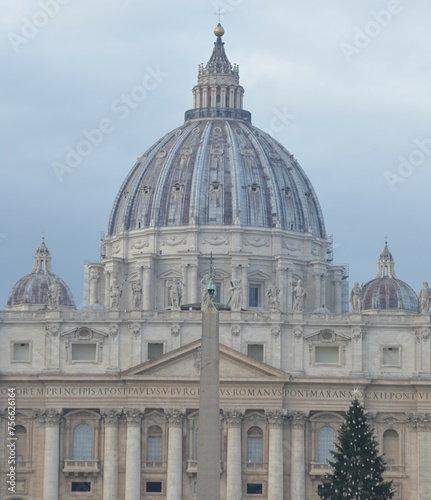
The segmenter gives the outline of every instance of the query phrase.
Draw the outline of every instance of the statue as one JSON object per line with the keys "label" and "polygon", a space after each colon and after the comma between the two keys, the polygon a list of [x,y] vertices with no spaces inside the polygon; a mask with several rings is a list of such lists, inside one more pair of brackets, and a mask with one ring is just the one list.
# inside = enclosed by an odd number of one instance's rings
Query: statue
{"label": "statue", "polygon": [[201,310],[205,310],[208,308],[209,300],[210,299],[208,289],[209,277],[208,273],[202,277],[201,282]]}
{"label": "statue", "polygon": [[132,292],[133,296],[133,305],[134,309],[139,309],[141,308],[142,300],[142,284],[138,281],[136,281],[131,283]]}
{"label": "statue", "polygon": [[179,279],[178,278],[173,281],[173,282],[170,288],[169,293],[171,308],[176,310],[180,309],[181,304],[182,294],[181,283]]}
{"label": "statue", "polygon": [[419,312],[423,314],[429,314],[430,310],[431,294],[431,290],[428,285],[428,282],[423,282],[423,285],[419,293]]}
{"label": "statue", "polygon": [[231,295],[227,304],[228,307],[230,305],[231,310],[234,311],[240,311],[242,307],[242,290],[240,284],[241,284],[241,280],[234,279],[231,283],[231,288],[230,286],[229,291],[231,291]]}
{"label": "statue", "polygon": [[279,310],[279,298],[280,290],[273,284],[272,284],[266,289],[265,294],[269,308],[272,310]]}
{"label": "statue", "polygon": [[294,289],[294,294],[293,311],[297,312],[301,312],[303,311],[304,301],[307,294],[305,290],[302,286],[302,281],[298,280],[297,284]]}
{"label": "statue", "polygon": [[61,289],[57,281],[54,279],[50,285],[49,288],[49,304],[54,308],[55,308],[59,307],[60,303],[61,295]]}
{"label": "statue", "polygon": [[113,309],[118,309],[119,305],[120,295],[121,297],[121,291],[117,281],[116,278],[114,278],[110,287],[110,291],[109,294],[111,303],[110,304],[110,308]]}
{"label": "statue", "polygon": [[362,289],[356,281],[351,291],[350,297],[350,301],[352,305],[353,311],[360,311],[362,307],[362,299],[363,293]]}

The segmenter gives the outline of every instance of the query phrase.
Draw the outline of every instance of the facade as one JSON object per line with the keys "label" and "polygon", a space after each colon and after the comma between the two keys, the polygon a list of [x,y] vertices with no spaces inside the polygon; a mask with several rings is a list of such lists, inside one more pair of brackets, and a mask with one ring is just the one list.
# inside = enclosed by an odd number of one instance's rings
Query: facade
{"label": "facade", "polygon": [[[425,282],[418,295],[396,276],[394,259],[386,244],[378,259],[377,276],[362,287],[355,283],[349,294],[346,267],[331,263],[331,246],[315,191],[295,157],[268,134],[251,125],[251,114],[243,108],[244,89],[239,83],[238,67],[228,61],[222,39],[225,30],[218,24],[213,52],[208,63],[199,67],[197,85],[193,88],[194,108],[185,112],[185,124],[166,134],[137,160],[115,198],[99,261],[85,267],[85,308],[77,311],[69,287],[53,273],[50,253],[44,240],[36,252],[33,270],[13,286],[5,310],[0,312],[1,394],[0,442],[9,444],[11,415],[15,416],[12,445],[1,448],[1,500],[138,500],[142,498],[176,500],[196,499],[202,318],[201,305],[208,302],[207,282],[212,252],[219,314],[220,356],[220,483],[222,499],[317,500],[317,486],[329,469],[327,461],[354,391],[365,406],[388,465],[385,477],[394,481],[395,499],[431,499],[431,393],[430,290]],[[11,474],[10,453],[17,461]]]}

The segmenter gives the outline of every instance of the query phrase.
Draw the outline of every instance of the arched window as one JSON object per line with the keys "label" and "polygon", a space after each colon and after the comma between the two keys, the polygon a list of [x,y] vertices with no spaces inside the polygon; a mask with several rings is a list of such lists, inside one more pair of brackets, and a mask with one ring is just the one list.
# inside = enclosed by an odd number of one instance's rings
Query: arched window
{"label": "arched window", "polygon": [[19,462],[26,461],[28,460],[27,445],[27,432],[25,427],[21,425],[17,425],[15,428],[16,448],[16,460]]}
{"label": "arched window", "polygon": [[247,459],[248,463],[263,463],[263,434],[262,430],[258,427],[253,427],[248,430],[247,437]]}
{"label": "arched window", "polygon": [[93,432],[91,427],[87,424],[80,424],[75,427],[73,431],[72,450],[72,459],[84,461],[85,460],[92,460],[92,450]]}
{"label": "arched window", "polygon": [[383,452],[385,456],[386,463],[389,465],[399,463],[399,435],[395,430],[389,429],[384,432],[383,437]]}
{"label": "arched window", "polygon": [[162,434],[163,436],[162,429],[158,426],[150,426],[147,432],[147,462],[162,462]]}
{"label": "arched window", "polygon": [[318,432],[318,444],[317,463],[327,463],[327,461],[332,459],[331,451],[335,449],[336,432],[331,426],[326,426],[321,428]]}

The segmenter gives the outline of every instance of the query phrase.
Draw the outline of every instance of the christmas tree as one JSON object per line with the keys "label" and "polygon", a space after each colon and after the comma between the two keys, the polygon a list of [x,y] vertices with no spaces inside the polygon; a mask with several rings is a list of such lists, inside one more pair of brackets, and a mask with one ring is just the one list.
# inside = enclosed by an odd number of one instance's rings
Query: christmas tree
{"label": "christmas tree", "polygon": [[332,468],[333,474],[328,474],[322,485],[318,486],[318,494],[321,499],[328,500],[384,500],[393,498],[392,482],[384,482],[382,476],[386,468],[383,457],[378,454],[378,444],[371,429],[363,407],[355,396],[339,431],[338,442],[335,446],[335,451],[331,451],[334,460],[329,462]]}

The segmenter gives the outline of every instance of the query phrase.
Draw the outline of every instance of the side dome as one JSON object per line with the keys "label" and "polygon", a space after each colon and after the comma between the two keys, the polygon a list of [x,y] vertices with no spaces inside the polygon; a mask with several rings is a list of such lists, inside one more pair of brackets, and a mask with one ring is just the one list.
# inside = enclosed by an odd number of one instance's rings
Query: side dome
{"label": "side dome", "polygon": [[221,38],[223,33],[220,29],[209,63],[199,66],[197,85],[193,88],[194,108],[185,112],[185,124],[168,133],[155,144],[139,159],[126,178],[114,202],[108,227],[108,237],[130,230],[195,225],[239,225],[263,228],[275,228],[309,234],[319,238],[326,238],[323,215],[316,195],[308,178],[292,154],[273,138],[251,124],[251,114],[243,109],[244,88],[239,85],[238,65],[232,65],[227,58]]}
{"label": "side dome", "polygon": [[395,263],[391,253],[386,243],[385,247],[379,258],[377,275],[376,278],[370,281],[364,285],[363,289],[362,310],[374,309],[383,310],[392,310],[396,309],[418,313],[418,298],[414,290],[406,283],[396,277],[394,267]]}
{"label": "side dome", "polygon": [[32,272],[21,278],[13,287],[9,295],[7,306],[8,309],[34,309],[42,307],[46,307],[57,308],[62,307],[75,308],[74,300],[71,292],[68,286],[62,279],[52,272],[51,261],[51,256],[43,238],[41,245],[36,251],[34,259],[34,264]]}

